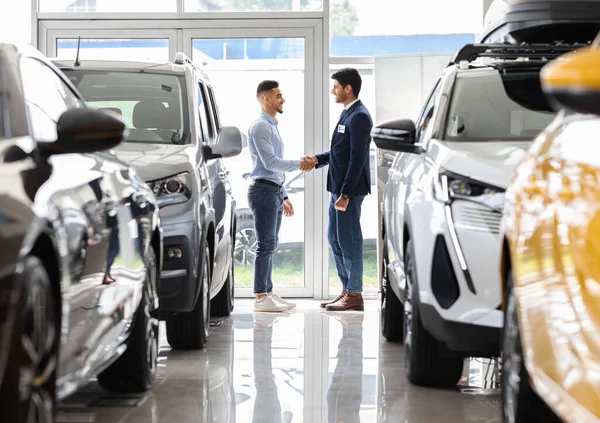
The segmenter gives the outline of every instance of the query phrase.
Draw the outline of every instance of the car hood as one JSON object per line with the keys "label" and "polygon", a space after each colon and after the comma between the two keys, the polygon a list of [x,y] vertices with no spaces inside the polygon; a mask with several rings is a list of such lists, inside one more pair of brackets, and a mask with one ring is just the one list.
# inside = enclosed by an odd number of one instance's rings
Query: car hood
{"label": "car hood", "polygon": [[192,170],[192,163],[196,162],[191,156],[193,149],[188,146],[162,144],[124,143],[114,150],[117,157],[136,170],[144,181],[151,181],[174,175],[183,172]]}
{"label": "car hood", "polygon": [[443,168],[453,173],[465,176],[506,190],[511,179],[513,171],[524,156],[532,141],[464,142],[443,142],[433,141],[428,151],[431,158]]}

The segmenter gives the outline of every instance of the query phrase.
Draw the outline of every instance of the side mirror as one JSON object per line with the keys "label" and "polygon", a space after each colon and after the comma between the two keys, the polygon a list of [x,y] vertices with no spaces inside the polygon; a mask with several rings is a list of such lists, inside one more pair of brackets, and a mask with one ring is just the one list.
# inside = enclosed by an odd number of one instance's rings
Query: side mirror
{"label": "side mirror", "polygon": [[414,122],[408,119],[402,119],[385,122],[373,128],[371,132],[371,135],[377,147],[381,149],[419,154],[423,151],[420,145],[415,145],[415,138],[416,130]]}
{"label": "side mirror", "polygon": [[41,152],[47,156],[61,154],[86,153],[97,152],[111,149],[119,145],[126,137],[128,133],[125,123],[116,113],[108,111],[101,111],[90,108],[74,108],[66,111],[61,115],[57,123],[57,140],[53,142],[39,142],[38,146]]}
{"label": "side mirror", "polygon": [[210,160],[220,158],[232,157],[241,153],[242,149],[242,134],[237,127],[230,126],[222,127],[215,145],[207,146],[204,147],[204,152],[206,160]]}
{"label": "side mirror", "polygon": [[540,75],[542,87],[549,100],[550,104],[557,110],[564,108],[581,113],[600,115],[600,75],[598,71],[600,67],[600,48],[586,47],[566,54],[554,60],[543,68]]}

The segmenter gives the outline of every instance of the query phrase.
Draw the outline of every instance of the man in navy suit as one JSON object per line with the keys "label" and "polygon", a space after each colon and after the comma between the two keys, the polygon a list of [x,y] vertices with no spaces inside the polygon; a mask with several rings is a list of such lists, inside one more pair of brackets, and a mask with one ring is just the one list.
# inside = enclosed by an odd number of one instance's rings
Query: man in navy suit
{"label": "man in navy suit", "polygon": [[334,130],[329,151],[304,158],[301,165],[301,170],[308,170],[313,166],[317,168],[328,165],[327,189],[330,193],[328,239],[335,261],[337,272],[343,286],[343,292],[333,301],[320,304],[329,311],[356,310],[365,310],[362,296],[363,280],[363,238],[360,224],[361,206],[366,195],[370,194],[370,134],[373,124],[369,112],[358,98],[361,88],[362,80],[358,71],[352,68],[346,68],[336,72],[331,77],[334,81],[332,91],[336,101],[344,105],[344,109]]}

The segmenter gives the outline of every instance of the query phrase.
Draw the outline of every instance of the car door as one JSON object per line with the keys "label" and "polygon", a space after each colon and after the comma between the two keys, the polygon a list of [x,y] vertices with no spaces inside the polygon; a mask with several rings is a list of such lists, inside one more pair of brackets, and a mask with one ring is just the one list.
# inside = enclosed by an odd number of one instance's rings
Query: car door
{"label": "car door", "polygon": [[[83,367],[92,352],[94,345],[88,341],[97,333],[101,321],[98,317],[98,291],[104,280],[109,244],[113,228],[107,224],[107,198],[115,198],[115,193],[111,191],[112,185],[101,168],[102,164],[93,155],[81,154],[54,155],[48,159],[51,175],[45,185],[46,189],[39,192],[36,201],[47,202],[50,209],[57,214],[49,217],[54,224],[54,228],[64,242],[59,248],[63,266],[63,325],[65,331],[60,353],[59,377],[72,374]],[[57,136],[57,122],[62,113],[72,107],[85,107],[80,98],[57,72],[42,61],[31,57],[23,56],[19,62],[24,89],[24,95],[30,128],[37,142],[53,142]]]}
{"label": "car door", "polygon": [[[422,172],[423,156],[410,153],[401,153],[395,158],[390,175],[390,180],[392,184],[390,192],[393,197],[390,201],[393,205],[392,215],[390,217],[392,220],[394,241],[392,246],[393,250],[393,257],[389,257],[391,261],[395,261],[394,266],[395,269],[403,269],[404,257],[404,253],[403,249],[404,243],[405,209],[404,205],[411,189],[418,189],[417,185],[417,173]],[[433,126],[433,116],[441,88],[441,82],[439,79],[434,86],[423,109],[416,123],[416,143],[425,143],[431,135],[431,130]],[[401,276],[399,280],[404,280]]]}
{"label": "car door", "polygon": [[[225,226],[230,220],[230,205],[229,199],[231,191],[227,178],[228,174],[222,159],[215,159],[206,163],[213,193],[213,205],[215,213],[215,254],[211,288],[211,298],[220,288],[221,283],[226,279],[228,245],[227,238],[230,228]],[[198,78],[198,108],[205,144],[214,145],[218,142],[219,127],[220,123],[215,115],[207,84],[202,80]]]}

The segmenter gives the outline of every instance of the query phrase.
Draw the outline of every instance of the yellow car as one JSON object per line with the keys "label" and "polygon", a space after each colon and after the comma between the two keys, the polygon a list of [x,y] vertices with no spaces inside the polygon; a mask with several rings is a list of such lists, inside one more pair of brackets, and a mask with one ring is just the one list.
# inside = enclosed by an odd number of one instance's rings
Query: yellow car
{"label": "yellow car", "polygon": [[504,422],[600,422],[600,34],[592,45],[564,55],[544,67],[541,74],[542,86],[550,101],[562,109],[555,119],[537,138],[516,170],[505,197],[505,206],[501,228],[503,242],[501,268],[504,285],[504,314],[502,388],[503,416]]}

